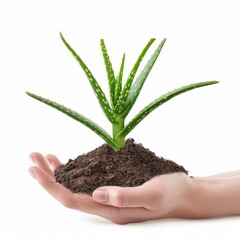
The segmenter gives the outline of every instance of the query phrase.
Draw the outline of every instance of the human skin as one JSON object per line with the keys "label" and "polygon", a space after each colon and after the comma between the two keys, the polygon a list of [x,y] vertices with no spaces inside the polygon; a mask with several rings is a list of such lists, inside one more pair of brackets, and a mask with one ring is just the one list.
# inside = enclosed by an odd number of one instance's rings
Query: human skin
{"label": "human skin", "polygon": [[223,216],[240,215],[240,170],[231,172],[223,173],[207,177],[196,177],[192,178],[183,173],[175,173],[158,176],[153,178],[139,187],[127,187],[107,186],[96,189],[91,196],[83,193],[73,193],[62,185],[56,182],[54,176],[54,170],[62,164],[55,155],[48,155],[44,156],[36,152],[30,153],[30,158],[35,165],[29,168],[29,172],[34,179],[51,195],[62,204],[66,207],[105,218],[117,224],[122,224],[169,218],[178,218],[197,219],[218,217]]}

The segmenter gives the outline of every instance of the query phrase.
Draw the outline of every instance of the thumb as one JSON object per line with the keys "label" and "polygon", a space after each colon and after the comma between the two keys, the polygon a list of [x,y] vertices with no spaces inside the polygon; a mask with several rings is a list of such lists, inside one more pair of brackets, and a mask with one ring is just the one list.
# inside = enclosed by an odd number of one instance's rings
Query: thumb
{"label": "thumb", "polygon": [[144,188],[142,184],[141,186],[135,187],[124,187],[126,188],[115,186],[111,186],[101,187],[95,190],[92,195],[94,201],[99,202],[97,203],[105,204],[117,207],[143,207],[147,206],[150,200],[151,196],[149,193],[149,189]]}

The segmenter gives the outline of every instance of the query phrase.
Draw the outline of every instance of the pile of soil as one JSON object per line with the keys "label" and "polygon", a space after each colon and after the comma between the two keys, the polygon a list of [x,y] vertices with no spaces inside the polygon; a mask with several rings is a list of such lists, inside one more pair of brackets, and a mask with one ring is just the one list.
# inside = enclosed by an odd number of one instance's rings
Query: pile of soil
{"label": "pile of soil", "polygon": [[189,173],[183,166],[180,166],[174,162],[157,156],[147,148],[145,148],[140,144],[135,143],[134,139],[128,139],[124,148],[116,151],[111,148],[106,144],[101,145],[101,146],[85,154],[79,156],[74,160],[70,159],[67,163],[59,167],[55,171],[55,180],[73,192],[80,192],[90,194],[97,188],[101,186],[112,185],[126,187],[133,187],[138,186],[158,175],[179,172]]}

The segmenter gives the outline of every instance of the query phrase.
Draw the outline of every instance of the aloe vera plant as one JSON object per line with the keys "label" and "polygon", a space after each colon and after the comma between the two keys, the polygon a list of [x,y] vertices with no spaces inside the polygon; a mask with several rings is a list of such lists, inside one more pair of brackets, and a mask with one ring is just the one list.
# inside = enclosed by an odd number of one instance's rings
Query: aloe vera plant
{"label": "aloe vera plant", "polygon": [[82,59],[74,50],[65,39],[60,32],[60,37],[64,44],[77,61],[85,73],[94,92],[105,115],[112,125],[112,135],[111,135],[96,123],[79,113],[58,103],[30,92],[26,92],[29,96],[46,104],[62,112],[72,118],[78,121],[93,131],[98,135],[111,147],[116,150],[121,149],[125,144],[126,137],[140,122],[154,110],[164,103],[168,101],[176,96],[188,91],[205,86],[219,83],[216,81],[198,82],[178,88],[159,97],[146,106],[126,124],[125,120],[135,103],[147,78],[149,73],[154,65],[166,41],[166,37],[161,41],[148,61],[138,76],[136,75],[140,65],[145,55],[156,39],[151,38],[141,52],[124,84],[123,83],[123,73],[125,61],[125,54],[123,54],[120,67],[117,75],[115,75],[104,40],[102,38],[100,41],[101,50],[105,64],[109,87],[109,101],[105,94],[90,70]]}

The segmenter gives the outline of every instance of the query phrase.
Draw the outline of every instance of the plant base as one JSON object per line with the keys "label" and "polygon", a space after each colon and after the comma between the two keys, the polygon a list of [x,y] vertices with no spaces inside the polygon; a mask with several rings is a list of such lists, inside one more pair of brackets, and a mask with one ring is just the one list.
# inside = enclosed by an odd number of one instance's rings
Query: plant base
{"label": "plant base", "polygon": [[158,157],[148,149],[144,148],[141,144],[136,144],[133,139],[128,139],[124,148],[120,150],[115,151],[105,144],[85,154],[79,156],[74,160],[70,160],[65,164],[55,170],[55,180],[73,192],[80,192],[90,194],[97,188],[101,186],[111,185],[125,187],[133,187],[138,186],[158,175],[179,172],[183,172],[188,174],[188,171],[171,160],[167,160],[161,157]]}

